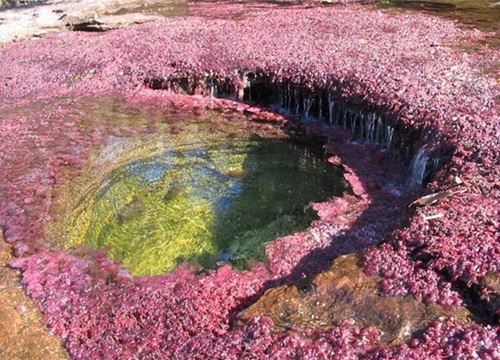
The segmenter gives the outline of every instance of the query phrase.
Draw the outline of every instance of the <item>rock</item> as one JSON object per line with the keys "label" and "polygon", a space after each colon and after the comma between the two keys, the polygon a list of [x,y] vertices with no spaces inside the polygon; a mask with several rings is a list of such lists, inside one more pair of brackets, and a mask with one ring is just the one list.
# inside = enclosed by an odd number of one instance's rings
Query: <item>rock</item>
{"label": "rock", "polygon": [[140,1],[136,0],[127,0],[118,2],[110,0],[73,0],[61,2],[56,0],[49,0],[42,3],[36,2],[27,7],[21,7],[4,9],[0,14],[0,43],[16,41],[32,37],[37,37],[66,29],[82,31],[104,31],[130,25],[159,19],[168,16],[184,13],[186,1],[182,0],[169,0],[165,1],[151,0]]}
{"label": "rock", "polygon": [[480,286],[482,294],[482,298],[486,301],[486,306],[488,311],[492,316],[491,321],[495,322],[496,324],[500,324],[500,272],[493,272],[486,275],[481,281]]}
{"label": "rock", "polygon": [[329,269],[312,278],[270,289],[254,304],[239,314],[239,325],[245,325],[253,316],[266,316],[273,319],[276,331],[313,329],[326,332],[346,320],[352,319],[359,328],[374,327],[381,330],[380,342],[392,345],[405,342],[415,333],[423,330],[435,321],[453,317],[460,322],[469,323],[469,313],[465,308],[457,307],[451,310],[446,310],[439,305],[429,305],[417,300],[412,295],[387,297],[381,295],[380,286],[381,279],[376,276],[367,276],[359,265],[360,259],[359,254],[349,254],[337,258]]}
{"label": "rock", "polygon": [[35,303],[25,293],[20,283],[19,272],[11,269],[4,265],[13,260],[10,246],[4,242],[3,236],[0,230],[0,353],[0,359],[52,359],[56,360],[69,358],[60,341],[52,335],[50,335],[41,321],[42,316]]}

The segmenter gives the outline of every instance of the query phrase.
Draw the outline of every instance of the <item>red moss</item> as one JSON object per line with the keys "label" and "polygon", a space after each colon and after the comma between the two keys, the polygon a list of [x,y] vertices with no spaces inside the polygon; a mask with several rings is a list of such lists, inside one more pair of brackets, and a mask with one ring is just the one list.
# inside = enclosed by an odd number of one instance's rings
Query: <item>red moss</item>
{"label": "red moss", "polygon": [[490,327],[482,327],[475,325],[461,325],[452,320],[447,322],[438,323],[428,329],[421,339],[414,339],[411,344],[393,348],[387,348],[378,350],[371,353],[369,358],[378,359],[422,359],[420,358],[433,359],[446,358],[452,356],[458,358],[475,359],[497,359],[500,355],[500,346],[499,348],[500,335],[498,331]]}
{"label": "red moss", "polygon": [[[272,284],[320,271],[338,254],[364,250],[366,271],[384,276],[383,286],[387,295],[413,294],[425,301],[453,305],[464,300],[452,287],[463,284],[476,285],[488,272],[500,272],[499,227],[500,189],[498,163],[498,95],[498,81],[480,71],[500,60],[500,50],[482,48],[480,52],[465,52],[462,47],[480,46],[485,34],[457,28],[453,23],[422,15],[389,14],[359,6],[307,8],[299,6],[281,7],[268,4],[253,7],[250,14],[236,21],[230,17],[244,8],[239,4],[193,4],[189,16],[130,27],[103,34],[61,33],[42,40],[9,44],[0,49],[0,83],[1,105],[0,159],[1,171],[0,224],[5,228],[7,241],[15,244],[17,255],[33,255],[14,261],[13,266],[22,269],[27,292],[39,303],[49,328],[63,339],[73,358],[234,358],[330,358],[340,355],[344,358],[426,358],[450,356],[499,358],[498,327],[438,323],[409,345],[392,348],[375,348],[377,333],[372,329],[355,329],[344,323],[328,334],[313,334],[306,339],[293,334],[279,335],[271,333],[269,319],[258,319],[238,331],[231,328],[231,317]],[[84,132],[80,114],[73,112],[71,96],[113,93],[125,94],[132,102],[203,113],[209,107],[229,108],[274,119],[274,114],[220,100],[160,94],[144,88],[144,84],[178,84],[180,79],[188,80],[188,93],[208,95],[207,73],[215,80],[226,80],[233,91],[242,86],[240,73],[234,70],[253,72],[277,84],[293,83],[313,93],[319,89],[328,90],[334,98],[361,109],[374,110],[418,147],[425,141],[449,151],[428,192],[461,188],[467,190],[427,208],[405,210],[407,205],[418,196],[405,186],[401,170],[371,145],[362,144],[348,133],[310,122],[306,133],[328,138],[325,151],[341,157],[349,172],[346,176],[361,199],[348,204],[339,200],[312,205],[322,216],[307,232],[276,240],[268,245],[269,273],[261,264],[242,274],[225,267],[201,276],[186,266],[171,274],[152,278],[133,278],[101,254],[72,255],[47,252],[47,245],[38,241],[53,214],[50,210],[59,185],[79,172],[91,148],[103,143],[111,132],[101,126]],[[131,135],[132,129],[114,129],[116,135]],[[425,216],[438,213],[443,217],[430,220]],[[421,137],[424,128],[436,136]],[[62,95],[67,100],[47,100]],[[26,104],[32,113],[20,111]]]}

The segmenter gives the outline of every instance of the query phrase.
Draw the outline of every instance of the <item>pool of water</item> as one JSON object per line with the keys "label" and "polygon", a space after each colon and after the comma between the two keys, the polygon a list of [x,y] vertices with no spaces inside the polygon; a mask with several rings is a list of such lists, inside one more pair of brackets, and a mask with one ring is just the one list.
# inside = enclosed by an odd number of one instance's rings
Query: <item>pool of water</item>
{"label": "pool of water", "polygon": [[[223,126],[212,121],[186,120],[153,133],[127,137],[112,137],[94,158],[88,170],[77,180],[68,185],[72,198],[61,210],[67,214],[63,228],[66,246],[77,248],[82,245],[96,249],[105,248],[112,259],[119,261],[134,275],[150,275],[168,272],[183,262],[190,262],[211,269],[227,262],[238,268],[246,268],[254,261],[265,261],[265,242],[306,229],[316,217],[308,204],[341,195],[345,189],[343,177],[337,168],[323,162],[305,149],[299,149],[282,132],[277,136],[261,136],[245,128],[245,121],[233,121],[229,119]],[[118,118],[123,121],[123,113]]]}

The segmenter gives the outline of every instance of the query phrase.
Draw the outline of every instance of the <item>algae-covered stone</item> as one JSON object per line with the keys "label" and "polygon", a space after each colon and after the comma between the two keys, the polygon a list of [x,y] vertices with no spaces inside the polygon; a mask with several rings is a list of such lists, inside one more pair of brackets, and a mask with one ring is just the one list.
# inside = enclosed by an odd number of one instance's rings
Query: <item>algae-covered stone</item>
{"label": "algae-covered stone", "polygon": [[464,323],[469,321],[469,313],[464,307],[456,307],[448,310],[436,304],[426,304],[409,295],[389,297],[381,295],[379,277],[366,275],[359,264],[359,254],[352,254],[338,257],[329,269],[312,278],[270,289],[254,304],[239,314],[240,324],[246,324],[253,316],[267,316],[272,318],[278,331],[309,329],[328,331],[344,321],[352,319],[359,328],[374,327],[381,330],[380,342],[394,344],[403,342],[435,321],[453,317]]}

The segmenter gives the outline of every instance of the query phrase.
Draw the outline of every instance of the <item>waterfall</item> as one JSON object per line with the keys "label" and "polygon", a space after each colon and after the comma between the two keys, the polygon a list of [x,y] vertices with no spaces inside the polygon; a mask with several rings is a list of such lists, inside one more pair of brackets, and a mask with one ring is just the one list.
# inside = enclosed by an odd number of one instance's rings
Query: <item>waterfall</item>
{"label": "waterfall", "polygon": [[358,121],[361,121],[361,115],[359,111],[356,111],[354,115],[352,116],[351,117],[351,132],[354,133],[356,132],[357,125]]}
{"label": "waterfall", "polygon": [[381,140],[381,136],[384,129],[383,130],[382,118],[377,115],[375,118],[376,120],[374,124],[375,128],[375,139],[374,143],[375,145],[380,147],[382,145]]}
{"label": "waterfall", "polygon": [[385,148],[388,152],[389,151],[392,149],[392,143],[394,135],[394,128],[390,126],[386,126],[385,146]]}
{"label": "waterfall", "polygon": [[329,115],[329,119],[328,121],[329,125],[333,125],[333,113],[335,104],[332,98],[331,93],[328,93],[328,103]]}
{"label": "waterfall", "polygon": [[348,110],[347,106],[342,106],[342,110],[341,112],[343,128],[346,129],[347,127],[347,123],[346,125],[347,119],[347,115],[349,110]]}
{"label": "waterfall", "polygon": [[309,119],[309,113],[312,105],[314,101],[314,97],[310,96],[308,97],[304,97],[303,100],[303,105],[304,119],[307,120]]}
{"label": "waterfall", "polygon": [[410,185],[422,185],[425,179],[429,174],[431,170],[428,165],[429,163],[429,157],[427,149],[427,145],[425,145],[419,149],[412,160],[410,164],[410,180],[409,178]]}
{"label": "waterfall", "polygon": [[[303,121],[309,121],[312,117],[331,125],[337,124],[350,131],[358,137],[378,148],[382,152],[396,152],[406,163],[411,157],[410,166],[410,184],[424,185],[431,175],[436,172],[440,164],[440,156],[434,152],[430,155],[430,145],[424,146],[414,154],[412,148],[405,143],[404,134],[400,134],[393,126],[388,125],[389,119],[384,117],[375,109],[370,110],[342,101],[341,95],[332,90],[316,88],[302,87],[289,79],[283,79],[280,85],[273,84],[271,79],[252,73],[251,80],[248,72],[243,72],[239,75],[246,93],[243,94],[250,101],[271,101],[283,111],[290,115],[301,117]],[[234,84],[230,84],[230,79],[222,74],[211,71],[204,74],[204,85],[210,92],[210,98],[223,97],[234,93]],[[176,91],[190,85],[188,80],[176,79],[170,79],[170,86]],[[165,80],[158,86],[159,80],[148,79],[148,86],[155,88],[165,88],[169,81]],[[425,130],[420,137],[419,143],[430,143]],[[177,81],[188,81],[187,85],[181,84]],[[238,93],[240,101],[243,97]]]}
{"label": "waterfall", "polygon": [[318,95],[318,118],[321,122],[323,119],[323,94],[321,91]]}
{"label": "waterfall", "polygon": [[295,110],[295,114],[297,115],[299,114],[300,106],[300,92],[298,88],[294,89],[294,96]]}
{"label": "waterfall", "polygon": [[366,118],[365,125],[365,136],[368,141],[373,143],[374,141],[374,121],[375,115],[373,112],[369,112]]}

